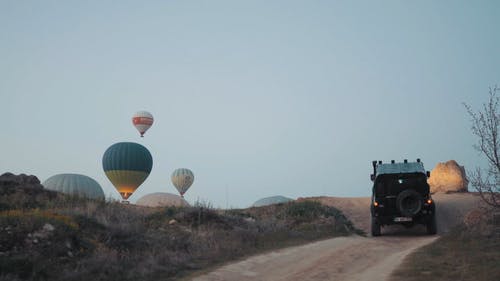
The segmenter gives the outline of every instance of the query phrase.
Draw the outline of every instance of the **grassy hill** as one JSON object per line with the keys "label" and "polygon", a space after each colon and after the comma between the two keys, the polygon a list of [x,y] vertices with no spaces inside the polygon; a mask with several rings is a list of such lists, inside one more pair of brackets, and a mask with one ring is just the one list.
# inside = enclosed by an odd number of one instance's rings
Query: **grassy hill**
{"label": "grassy hill", "polygon": [[310,201],[289,203],[256,208],[233,210],[217,210],[205,205],[183,208],[149,208],[112,202],[79,199],[39,188],[20,186],[0,185],[0,280],[174,280],[194,271],[267,250],[358,232],[339,210]]}
{"label": "grassy hill", "polygon": [[434,242],[416,251],[408,256],[403,263],[401,267],[392,274],[391,281],[397,281],[401,280],[410,281],[425,281],[429,280],[444,281],[452,281],[456,280],[471,281],[485,281],[500,280],[500,214],[490,211],[482,210],[473,222],[467,221],[457,226],[447,233],[440,237]]}

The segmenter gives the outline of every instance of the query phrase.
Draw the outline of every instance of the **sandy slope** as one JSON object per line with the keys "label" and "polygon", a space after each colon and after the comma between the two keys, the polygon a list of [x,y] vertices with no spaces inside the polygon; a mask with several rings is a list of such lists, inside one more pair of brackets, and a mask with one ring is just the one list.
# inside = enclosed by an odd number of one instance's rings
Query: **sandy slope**
{"label": "sandy slope", "polygon": [[[458,224],[465,214],[473,208],[478,206],[480,200],[476,193],[465,193],[441,194],[434,194],[433,198],[436,203],[436,209],[438,224],[438,233],[447,232],[451,226]],[[313,198],[326,205],[337,207],[342,210],[347,217],[359,228],[369,234],[370,226],[370,197],[364,197],[346,198],[338,197],[319,197]],[[403,227],[396,226],[383,228],[383,233],[410,233],[423,232],[424,227],[416,227],[419,229],[409,229],[407,230]]]}
{"label": "sandy slope", "polygon": [[[390,274],[401,262],[405,256],[415,249],[433,241],[438,236],[426,236],[424,227],[408,230],[401,227],[383,228],[383,236],[375,238],[354,236],[331,239],[296,247],[279,250],[267,254],[254,256],[242,261],[224,266],[208,274],[194,278],[193,280],[335,280],[385,280]],[[470,194],[442,194],[434,196],[438,209],[438,227],[440,232],[445,231],[458,222],[469,209],[476,207],[479,201],[477,196]],[[316,199],[326,204],[335,206],[343,210],[356,226],[368,232],[369,226],[369,198],[346,198],[322,197]]]}

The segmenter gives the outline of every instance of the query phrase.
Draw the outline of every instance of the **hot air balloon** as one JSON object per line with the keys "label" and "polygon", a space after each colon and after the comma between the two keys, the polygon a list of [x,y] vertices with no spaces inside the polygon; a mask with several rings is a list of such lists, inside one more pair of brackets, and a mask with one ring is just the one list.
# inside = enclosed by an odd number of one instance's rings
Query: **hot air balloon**
{"label": "hot air balloon", "polygon": [[189,206],[189,203],[183,198],[178,195],[174,194],[161,192],[156,192],[158,193],[153,193],[145,195],[137,200],[136,204],[138,205],[152,207],[180,207]]}
{"label": "hot air balloon", "polygon": [[191,170],[184,168],[179,168],[174,171],[171,176],[171,180],[173,184],[179,192],[181,196],[182,197],[192,184],[194,180],[194,175]]}
{"label": "hot air balloon", "polygon": [[139,186],[143,183],[150,173],[152,168],[153,162],[150,152],[143,146],[139,144],[131,142],[120,142],[112,145],[104,153],[102,161],[105,174],[118,191],[125,202]]}
{"label": "hot air balloon", "polygon": [[151,127],[154,121],[152,114],[146,111],[137,111],[132,118],[132,122],[133,124],[139,132],[142,138],[144,134],[150,127]]}
{"label": "hot air balloon", "polygon": [[98,182],[91,178],[87,176],[79,174],[58,174],[51,177],[44,181],[42,185],[47,189],[60,192],[71,195],[79,197],[104,200],[105,196],[103,191],[101,187]]}
{"label": "hot air balloon", "polygon": [[276,204],[279,204],[288,202],[293,201],[293,199],[278,195],[278,196],[267,197],[256,201],[252,206],[253,207],[258,207]]}

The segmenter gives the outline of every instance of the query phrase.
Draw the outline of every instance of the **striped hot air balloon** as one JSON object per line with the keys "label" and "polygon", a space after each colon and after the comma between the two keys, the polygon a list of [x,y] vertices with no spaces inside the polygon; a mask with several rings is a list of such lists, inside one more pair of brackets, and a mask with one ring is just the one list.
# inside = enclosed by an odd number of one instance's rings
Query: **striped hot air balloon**
{"label": "striped hot air balloon", "polygon": [[143,183],[150,173],[152,168],[153,162],[150,152],[143,146],[139,144],[131,142],[120,142],[112,145],[104,153],[102,161],[105,174],[120,194],[123,199],[127,200],[138,187]]}
{"label": "striped hot air balloon", "polygon": [[58,174],[51,177],[44,181],[42,185],[47,189],[52,190],[79,197],[104,200],[105,196],[102,188],[97,181],[87,176],[79,174]]}
{"label": "striped hot air balloon", "polygon": [[138,111],[133,115],[132,120],[133,125],[134,125],[139,132],[141,136],[142,138],[144,134],[150,127],[151,127],[154,121],[152,114],[146,111]]}
{"label": "striped hot air balloon", "polygon": [[176,188],[182,197],[192,184],[194,180],[194,175],[191,170],[184,168],[179,168],[174,171],[171,176],[171,180],[173,184]]}

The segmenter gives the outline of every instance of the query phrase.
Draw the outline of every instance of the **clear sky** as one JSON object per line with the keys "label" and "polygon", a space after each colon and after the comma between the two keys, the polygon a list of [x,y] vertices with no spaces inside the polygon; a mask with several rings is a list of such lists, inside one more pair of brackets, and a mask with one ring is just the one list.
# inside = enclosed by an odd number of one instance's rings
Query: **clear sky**
{"label": "clear sky", "polygon": [[[0,172],[35,174],[42,181],[57,173],[81,173],[97,179],[108,196],[120,198],[104,174],[101,161],[104,151],[115,142],[132,141],[145,145],[153,154],[154,164],[150,176],[131,198],[132,202],[150,192],[176,192],[170,181],[170,174],[178,167],[189,167],[195,174],[195,182],[185,196],[188,201],[204,200],[218,207],[246,207],[262,197],[280,195],[294,198],[302,196],[370,196],[371,160],[383,161],[421,158],[429,171],[439,162],[454,159],[469,170],[481,163],[481,158],[472,147],[475,141],[470,132],[470,123],[462,102],[477,108],[488,98],[488,87],[500,84],[500,1],[26,1],[0,0],[0,93],[2,129],[0,136]],[[136,110],[148,110],[155,116],[155,123],[142,140],[130,121]]]}

